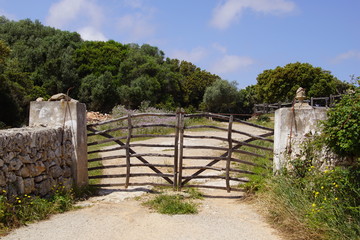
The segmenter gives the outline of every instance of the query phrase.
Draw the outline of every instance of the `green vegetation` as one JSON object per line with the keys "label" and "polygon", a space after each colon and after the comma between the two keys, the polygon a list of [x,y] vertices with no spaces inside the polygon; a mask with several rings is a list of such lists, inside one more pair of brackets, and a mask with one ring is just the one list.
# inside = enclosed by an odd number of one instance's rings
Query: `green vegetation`
{"label": "green vegetation", "polygon": [[323,122],[323,130],[325,137],[325,143],[336,153],[342,156],[360,157],[360,88],[357,88],[353,94],[349,94],[345,95],[339,103],[333,108],[328,111],[328,120]]}
{"label": "green vegetation", "polygon": [[198,109],[203,97],[206,88],[216,81],[219,77],[203,70],[189,62],[166,58],[164,53],[156,47],[145,44],[141,46],[134,44],[122,44],[111,40],[106,42],[90,41],[83,41],[78,33],[71,33],[44,26],[38,21],[24,20],[12,21],[0,16],[0,99],[0,111],[9,113],[0,117],[1,125],[19,126],[25,121],[29,102],[39,97],[47,98],[52,95],[60,92],[67,93],[72,97],[86,103],[88,109],[103,112],[109,112],[117,105],[122,105],[132,109],[138,108],[143,101],[149,101],[152,106],[172,110],[179,106],[191,110]]}
{"label": "green vegetation", "polygon": [[[323,122],[322,129],[323,135],[317,137],[311,141],[304,143],[303,155],[291,162],[292,169],[283,171],[281,175],[273,176],[271,167],[267,168],[254,168],[260,175],[249,176],[253,181],[246,185],[251,200],[257,203],[259,207],[267,216],[271,224],[278,229],[289,239],[335,239],[339,240],[346,239],[360,239],[360,162],[358,156],[352,147],[358,145],[358,139],[354,138],[353,133],[360,131],[360,125],[354,123],[354,128],[339,134],[331,134],[346,128],[347,122],[352,121],[359,122],[357,113],[348,110],[352,107],[356,108],[358,101],[358,88],[355,93],[344,97],[336,107],[330,111],[328,120]],[[329,166],[325,169],[320,169],[318,158],[318,151],[336,142],[335,146],[342,150],[340,155],[357,160],[346,166]],[[257,159],[257,163],[261,163],[261,159]],[[348,144],[340,144],[344,141]]]}
{"label": "green vegetation", "polygon": [[[149,200],[146,200],[143,204],[153,209],[162,214],[174,215],[179,214],[194,214],[198,213],[198,208],[197,210],[198,203],[193,202],[193,200],[198,199],[202,199],[202,194],[197,189],[191,188],[184,191],[184,193],[170,195],[163,191],[161,194],[157,195]],[[162,188],[157,188],[160,189]]]}
{"label": "green vegetation", "polygon": [[349,85],[332,76],[330,72],[324,70],[319,67],[313,67],[311,64],[295,62],[297,63],[290,63],[283,67],[278,67],[274,69],[266,70],[262,73],[258,75],[256,89],[257,97],[259,102],[273,103],[281,101],[284,102],[291,102],[294,98],[296,91],[300,86],[306,89],[308,97],[321,97],[328,96],[331,94],[339,94],[344,92],[349,86]]}
{"label": "green vegetation", "polygon": [[[77,197],[74,191],[67,189],[63,186],[59,186],[55,188],[54,187],[53,192],[49,198],[42,198],[35,196],[28,195],[26,194],[22,196],[7,196],[7,193],[4,189],[0,194],[0,236],[4,234],[9,230],[32,222],[42,220],[47,218],[51,215],[57,213],[61,213],[73,209],[74,207],[73,205]],[[81,192],[85,194],[84,190]]]}

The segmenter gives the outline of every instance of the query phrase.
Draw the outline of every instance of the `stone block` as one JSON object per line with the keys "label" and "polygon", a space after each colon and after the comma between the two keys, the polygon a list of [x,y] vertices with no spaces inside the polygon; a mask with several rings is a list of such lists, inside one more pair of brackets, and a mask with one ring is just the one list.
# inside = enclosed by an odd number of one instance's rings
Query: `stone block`
{"label": "stone block", "polygon": [[23,164],[20,159],[16,158],[12,158],[14,159],[10,160],[9,165],[9,171],[17,171],[21,168]]}
{"label": "stone block", "polygon": [[33,178],[25,178],[23,182],[24,182],[24,194],[28,194],[32,193],[35,189],[35,183]]}

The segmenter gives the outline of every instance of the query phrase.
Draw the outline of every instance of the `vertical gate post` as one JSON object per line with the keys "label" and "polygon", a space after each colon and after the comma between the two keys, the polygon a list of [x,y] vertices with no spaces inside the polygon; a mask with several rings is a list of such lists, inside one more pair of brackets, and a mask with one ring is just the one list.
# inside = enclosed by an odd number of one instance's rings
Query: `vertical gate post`
{"label": "vertical gate post", "polygon": [[182,187],[182,180],[183,162],[183,152],[184,134],[184,111],[185,110],[181,109],[179,115],[179,134],[180,132],[179,141],[179,165],[178,170],[179,168],[178,179],[178,191],[180,191]]}
{"label": "vertical gate post", "polygon": [[181,113],[179,107],[176,112],[176,118],[175,127],[176,133],[175,133],[174,152],[174,174],[173,185],[173,189],[174,191],[177,190],[178,184],[178,167],[179,147],[179,142],[180,124],[180,115]]}
{"label": "vertical gate post", "polygon": [[128,188],[130,176],[130,142],[132,133],[132,129],[131,114],[128,114],[128,132],[126,144],[126,177],[125,188]]}
{"label": "vertical gate post", "polygon": [[228,127],[228,146],[229,148],[227,156],[226,169],[226,184],[227,192],[229,192],[231,191],[230,184],[230,166],[232,154],[232,129],[233,119],[233,115],[230,115]]}

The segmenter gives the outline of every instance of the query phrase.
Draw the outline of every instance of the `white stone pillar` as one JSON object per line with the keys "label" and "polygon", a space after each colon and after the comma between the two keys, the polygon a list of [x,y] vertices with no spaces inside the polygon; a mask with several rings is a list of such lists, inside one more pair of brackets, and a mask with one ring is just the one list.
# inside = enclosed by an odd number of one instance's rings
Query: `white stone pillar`
{"label": "white stone pillar", "polygon": [[87,141],[86,118],[86,108],[85,104],[73,101],[43,101],[39,102],[31,102],[30,107],[29,126],[32,127],[38,126],[53,127],[67,127],[71,129],[73,139],[73,143],[75,151],[75,162],[72,169],[74,182],[76,186],[83,186],[88,184],[87,157]]}

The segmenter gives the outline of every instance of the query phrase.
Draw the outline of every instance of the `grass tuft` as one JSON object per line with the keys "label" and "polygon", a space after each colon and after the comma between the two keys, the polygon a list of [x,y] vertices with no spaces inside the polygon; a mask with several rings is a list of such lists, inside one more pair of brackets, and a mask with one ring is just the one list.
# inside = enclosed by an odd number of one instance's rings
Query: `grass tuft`
{"label": "grass tuft", "polygon": [[185,201],[185,197],[181,195],[172,195],[162,194],[164,195],[159,195],[152,199],[145,202],[144,205],[148,206],[153,209],[162,214],[174,215],[179,214],[194,214],[198,213],[197,207],[196,204],[190,201]]}

